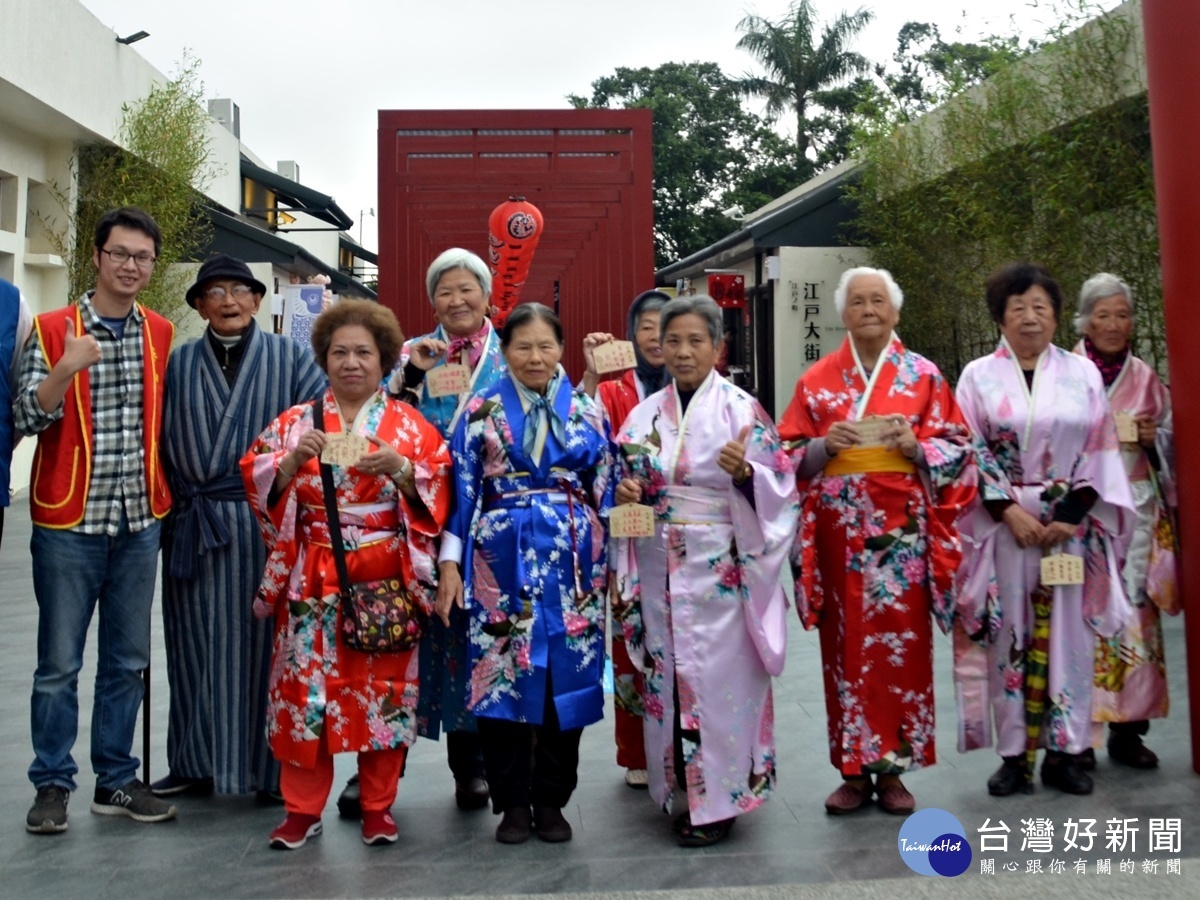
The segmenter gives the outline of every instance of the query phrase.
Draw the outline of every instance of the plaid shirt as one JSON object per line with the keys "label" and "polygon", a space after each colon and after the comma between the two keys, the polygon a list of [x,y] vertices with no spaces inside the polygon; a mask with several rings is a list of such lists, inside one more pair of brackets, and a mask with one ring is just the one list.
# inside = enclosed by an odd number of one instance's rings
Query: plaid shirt
{"label": "plaid shirt", "polygon": [[[116,536],[123,514],[131,531],[141,531],[156,521],[151,511],[145,474],[145,451],[143,443],[143,331],[145,319],[135,305],[120,339],[104,324],[91,305],[89,292],[78,300],[84,329],[95,338],[101,348],[101,359],[89,368],[93,447],[91,476],[83,521],[70,530],[84,534]],[[37,338],[29,340],[22,359],[18,394],[14,403],[15,425],[23,434],[38,434],[63,417],[63,404],[51,412],[45,412],[37,400],[37,388],[51,372]]]}

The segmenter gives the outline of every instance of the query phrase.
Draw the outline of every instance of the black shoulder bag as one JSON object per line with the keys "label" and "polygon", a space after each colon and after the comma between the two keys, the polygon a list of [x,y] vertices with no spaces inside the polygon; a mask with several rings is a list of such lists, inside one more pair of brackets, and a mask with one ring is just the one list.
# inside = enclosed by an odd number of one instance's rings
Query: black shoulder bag
{"label": "black shoulder bag", "polygon": [[[331,545],[339,578],[342,641],[349,649],[369,653],[405,652],[417,646],[425,630],[427,617],[425,611],[408,595],[401,577],[351,584],[347,567],[334,486],[332,465],[319,461]],[[318,406],[313,407],[314,429],[323,431],[322,412]]]}

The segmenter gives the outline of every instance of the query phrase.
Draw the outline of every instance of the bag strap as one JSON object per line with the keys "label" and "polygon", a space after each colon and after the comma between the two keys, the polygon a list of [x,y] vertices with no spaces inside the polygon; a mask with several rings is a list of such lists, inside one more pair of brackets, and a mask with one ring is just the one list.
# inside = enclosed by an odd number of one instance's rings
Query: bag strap
{"label": "bag strap", "polygon": [[[328,528],[330,533],[330,540],[342,594],[349,594],[351,584],[345,557],[345,549],[340,526],[332,468],[330,464],[320,461],[318,456]],[[323,410],[313,403],[313,429],[323,433]]]}

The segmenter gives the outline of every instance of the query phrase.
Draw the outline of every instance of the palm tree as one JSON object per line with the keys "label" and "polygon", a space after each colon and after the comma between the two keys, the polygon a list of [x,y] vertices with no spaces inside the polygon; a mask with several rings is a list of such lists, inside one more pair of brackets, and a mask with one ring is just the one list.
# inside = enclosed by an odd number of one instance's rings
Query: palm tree
{"label": "palm tree", "polygon": [[865,73],[870,65],[868,59],[846,47],[875,16],[871,11],[861,8],[853,13],[843,12],[820,32],[819,40],[814,44],[818,25],[817,14],[810,0],[796,0],[780,22],[773,22],[757,15],[747,14],[736,26],[743,35],[736,45],[757,59],[766,72],[766,77],[748,75],[739,80],[739,86],[744,96],[765,98],[767,117],[775,121],[787,110],[793,110],[796,117],[796,143],[797,167],[802,171],[807,164],[807,152],[811,141],[807,111],[816,94],[851,76]]}

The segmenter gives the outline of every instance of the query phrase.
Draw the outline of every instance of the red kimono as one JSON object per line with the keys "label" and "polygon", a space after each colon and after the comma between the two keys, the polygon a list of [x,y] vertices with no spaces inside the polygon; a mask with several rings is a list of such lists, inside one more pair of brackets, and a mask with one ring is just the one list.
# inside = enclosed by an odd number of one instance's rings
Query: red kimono
{"label": "red kimono", "polygon": [[947,631],[954,608],[954,574],[962,558],[954,520],[976,494],[976,477],[969,433],[949,387],[934,364],[905,349],[895,337],[870,374],[863,371],[849,337],[837,351],[822,359],[802,376],[778,429],[784,441],[793,442],[797,469],[802,466],[814,438],[824,437],[833,423],[876,415],[905,417],[916,435],[922,454],[917,463],[906,463],[898,452],[845,450],[808,479],[799,479],[803,508],[792,558],[798,610],[806,628],[820,628],[831,761],[845,776],[865,772],[892,774],[936,763],[930,612]]}
{"label": "red kimono", "polygon": [[[367,654],[347,648],[340,638],[339,583],[332,552],[317,458],[305,462],[277,499],[271,493],[279,464],[313,426],[314,407],[306,404],[286,410],[262,433],[240,462],[248,495],[270,550],[256,609],[261,614],[274,614],[276,630],[268,700],[268,733],[272,751],[278,760],[312,768],[322,740],[329,753],[394,749],[414,743],[418,692],[418,654],[414,652]],[[409,405],[387,398],[382,391],[368,401],[352,429],[376,445],[386,442],[412,461],[420,503],[408,499],[388,476],[364,474],[354,467],[333,466],[336,495],[351,582],[401,577],[412,596],[432,615],[436,579],[434,539],[448,517],[451,496],[449,451],[439,432]],[[325,392],[322,414],[325,432],[334,434],[342,428],[332,391]]]}
{"label": "red kimono", "polygon": [[[642,724],[641,673],[629,658],[621,628],[612,628],[611,633],[611,655],[614,679],[614,715],[618,766],[629,769],[643,769],[647,767]],[[628,370],[620,378],[602,382],[598,387],[597,394],[608,415],[613,435],[617,434],[630,413],[644,397],[635,370]]]}

